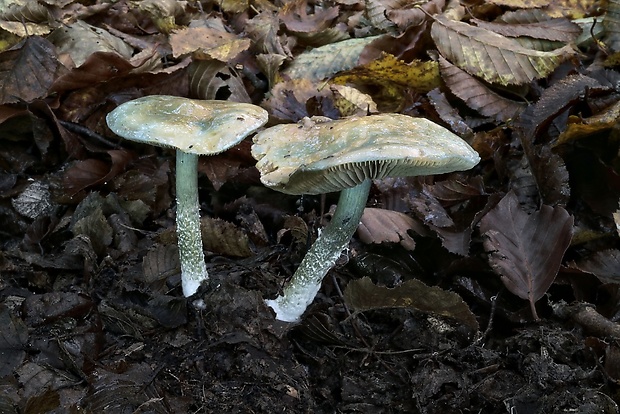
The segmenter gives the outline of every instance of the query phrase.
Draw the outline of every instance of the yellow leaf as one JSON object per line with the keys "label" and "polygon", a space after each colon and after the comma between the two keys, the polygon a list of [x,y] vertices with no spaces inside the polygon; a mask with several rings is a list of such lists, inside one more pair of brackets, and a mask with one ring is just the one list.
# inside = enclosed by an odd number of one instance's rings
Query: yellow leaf
{"label": "yellow leaf", "polygon": [[562,62],[574,54],[570,46],[546,52],[529,49],[522,46],[515,39],[511,39],[489,30],[458,21],[453,21],[439,15],[431,27],[431,35],[435,42],[440,53],[448,60],[471,75],[479,77],[490,83],[497,83],[502,85],[525,84],[535,79],[542,78],[550,74]]}
{"label": "yellow leaf", "polygon": [[570,116],[568,120],[568,124],[566,129],[558,138],[557,142],[554,146],[560,145],[566,143],[602,132],[608,131],[614,128],[620,118],[620,102],[616,102],[614,105],[602,112],[594,116],[585,119],[575,116]]}
{"label": "yellow leaf", "polygon": [[352,87],[343,85],[331,85],[330,88],[334,95],[334,105],[339,111],[342,117],[355,116],[353,115],[361,116],[377,112],[377,105],[370,96]]}
{"label": "yellow leaf", "polygon": [[415,60],[409,64],[397,59],[394,55],[384,53],[382,57],[363,66],[360,66],[339,75],[333,79],[334,83],[343,84],[350,83],[358,85],[379,85],[385,87],[385,94],[396,97],[402,95],[402,91],[404,87],[420,92],[427,92],[440,85],[441,79],[439,71],[439,66],[437,62]]}

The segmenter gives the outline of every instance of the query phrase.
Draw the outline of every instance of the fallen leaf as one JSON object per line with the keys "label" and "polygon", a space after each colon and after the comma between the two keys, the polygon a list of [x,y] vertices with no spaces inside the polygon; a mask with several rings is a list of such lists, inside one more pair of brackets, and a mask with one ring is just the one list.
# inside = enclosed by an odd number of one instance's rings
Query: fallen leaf
{"label": "fallen leaf", "polygon": [[282,74],[291,79],[303,79],[311,81],[318,81],[323,80],[332,76],[336,73],[352,69],[357,66],[359,58],[365,46],[371,42],[377,37],[369,37],[365,38],[355,38],[341,41],[323,46],[304,52],[297,56],[289,66],[285,68]]}
{"label": "fallen leaf", "polygon": [[10,50],[0,54],[0,104],[23,102],[30,102],[36,99],[46,97],[54,80],[66,71],[65,67],[61,65],[57,57],[54,46],[48,41],[38,36],[32,36],[27,38],[21,43]]}
{"label": "fallen leaf", "polygon": [[408,232],[410,230],[419,233],[424,231],[423,227],[412,218],[404,214],[395,211],[373,208],[365,208],[357,232],[361,241],[370,244],[380,244],[385,242],[390,243],[398,243],[408,250],[414,250],[415,246],[415,242]]}
{"label": "fallen leaf", "polygon": [[493,91],[480,81],[446,60],[440,55],[439,60],[441,75],[446,85],[454,95],[461,99],[471,108],[477,111],[484,116],[491,117],[500,122],[505,122],[514,118],[523,111],[527,107],[524,103],[515,101],[504,97]]}
{"label": "fallen leaf", "polygon": [[392,289],[374,285],[369,277],[350,281],[344,292],[344,301],[349,308],[359,312],[377,309],[394,308],[405,308],[447,317],[462,323],[474,331],[478,330],[478,322],[468,306],[458,294],[444,290],[436,286],[428,286],[416,279],[409,280]]}
{"label": "fallen leaf", "polygon": [[142,260],[142,265],[144,280],[155,291],[163,293],[167,290],[166,281],[169,277],[180,274],[180,266],[178,248],[176,244],[159,244],[148,251]]}
{"label": "fallen leaf", "polygon": [[505,21],[499,22],[488,22],[476,19],[472,20],[477,26],[500,34],[509,37],[518,37],[523,36],[552,41],[568,43],[574,41],[581,33],[581,28],[576,24],[565,18],[560,18],[552,19],[548,18],[545,20],[540,20],[533,22],[529,22],[509,23]]}
{"label": "fallen leaf", "polygon": [[203,243],[206,249],[215,253],[229,256],[244,257],[248,257],[253,255],[247,234],[240,228],[234,224],[217,218],[207,217],[201,218],[201,230]]}
{"label": "fallen leaf", "polygon": [[602,282],[607,283],[620,284],[620,275],[619,271],[620,267],[620,250],[614,249],[608,249],[595,252],[586,258],[570,264],[570,268],[575,268],[588,273],[592,274]]}
{"label": "fallen leaf", "polygon": [[5,377],[14,374],[13,370],[22,364],[23,360],[26,355],[25,349],[28,341],[28,329],[21,319],[13,317],[8,309],[4,305],[0,307],[0,323],[3,328],[0,331],[0,352],[3,356],[0,360],[0,376]]}
{"label": "fallen leaf", "polygon": [[520,208],[516,195],[511,191],[491,210],[480,220],[480,230],[484,238],[484,247],[488,254],[489,263],[495,272],[499,274],[504,285],[514,294],[529,301],[533,317],[538,320],[535,304],[546,292],[555,279],[565,252],[571,242],[573,219],[564,208],[544,205],[536,212],[528,214]]}
{"label": "fallen leaf", "polygon": [[232,61],[238,54],[248,49],[251,43],[249,39],[240,38],[232,34],[205,27],[193,27],[173,31],[170,36],[170,43],[174,57],[196,52],[204,56],[202,59],[206,57],[228,63]]}
{"label": "fallen leaf", "polygon": [[130,59],[133,54],[133,48],[119,38],[110,34],[108,31],[88,24],[83,21],[78,21],[54,30],[47,38],[48,41],[52,42],[55,46],[59,55],[68,54],[75,65],[79,68],[94,52],[109,52],[114,53],[125,59]]}
{"label": "fallen leaf", "polygon": [[548,75],[562,62],[574,54],[573,50],[568,46],[549,52],[543,52],[525,48],[515,40],[482,28],[473,26],[459,21],[452,21],[441,15],[436,17],[431,29],[431,34],[441,54],[448,60],[471,75],[479,77],[490,83],[497,83],[502,85],[525,84]]}
{"label": "fallen leaf", "polygon": [[214,59],[207,60],[196,60],[188,67],[189,79],[189,92],[191,97],[208,100],[213,99],[231,100],[237,102],[245,102],[250,103],[251,99],[247,92],[243,81],[237,73],[225,63]]}

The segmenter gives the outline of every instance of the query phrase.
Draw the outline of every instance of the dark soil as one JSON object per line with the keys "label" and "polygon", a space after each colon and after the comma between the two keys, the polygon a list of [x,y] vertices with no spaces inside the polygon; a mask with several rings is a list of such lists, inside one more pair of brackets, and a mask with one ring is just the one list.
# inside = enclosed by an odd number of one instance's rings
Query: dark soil
{"label": "dark soil", "polygon": [[[41,255],[13,250],[2,253],[1,317],[0,413],[88,412],[227,413],[274,412],[307,413],[615,413],[617,387],[609,372],[616,372],[618,353],[613,344],[589,336],[576,324],[552,315],[538,323],[514,323],[496,309],[477,309],[484,328],[488,326],[489,316],[494,313],[493,323],[483,332],[474,332],[451,320],[403,308],[371,310],[350,315],[334,287],[356,276],[350,273],[351,263],[332,272],[321,295],[299,325],[275,321],[272,312],[264,305],[262,287],[275,285],[276,271],[289,256],[286,250],[265,248],[255,256],[237,261],[212,257],[209,266],[212,279],[200,294],[207,307],[199,310],[179,295],[178,287],[165,293],[136,281],[142,279],[139,260],[114,261],[106,257],[93,272],[50,268]],[[172,275],[170,283],[178,283],[178,275]]]}

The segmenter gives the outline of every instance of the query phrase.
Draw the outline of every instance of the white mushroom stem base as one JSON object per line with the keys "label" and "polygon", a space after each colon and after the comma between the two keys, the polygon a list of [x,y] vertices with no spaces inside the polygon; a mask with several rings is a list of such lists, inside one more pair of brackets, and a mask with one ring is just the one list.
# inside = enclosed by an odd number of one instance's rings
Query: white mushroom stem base
{"label": "white mushroom stem base", "polygon": [[342,190],[335,213],[331,221],[323,230],[319,237],[311,247],[282,294],[275,299],[265,301],[276,313],[276,319],[288,322],[296,322],[314,299],[321,286],[322,280],[338,259],[343,250],[347,247],[352,236],[358,227],[368,196],[371,184],[370,178],[355,187]]}
{"label": "white mushroom stem base", "polygon": [[200,220],[198,190],[198,155],[177,150],[176,157],[176,182],[177,204],[176,222],[181,270],[182,289],[185,297],[189,297],[195,293],[202,282],[208,279],[203,250],[200,226]]}

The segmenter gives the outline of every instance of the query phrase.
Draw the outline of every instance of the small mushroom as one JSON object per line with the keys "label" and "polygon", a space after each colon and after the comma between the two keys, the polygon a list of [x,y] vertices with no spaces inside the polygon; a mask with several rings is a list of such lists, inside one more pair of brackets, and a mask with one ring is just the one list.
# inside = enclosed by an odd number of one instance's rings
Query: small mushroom
{"label": "small mushroom", "polygon": [[281,295],[265,302],[276,311],[276,319],[291,322],[297,321],[317,294],[323,279],[346,247],[359,224],[368,196],[372,179],[437,174],[471,169],[480,161],[479,155],[463,140],[446,129],[428,120],[399,114],[382,114],[319,123],[306,119],[300,124],[278,125],[262,131],[253,138],[252,155],[258,160],[257,164],[263,184],[280,192],[297,195],[341,191],[337,207],[332,219],[309,250]]}
{"label": "small mushroom", "polygon": [[266,111],[255,105],[225,101],[196,100],[173,96],[156,95],[144,97],[127,102],[119,106],[107,115],[106,120],[109,127],[116,134],[130,140],[157,146],[176,148],[176,185],[177,203],[176,220],[182,279],[182,287],[184,296],[188,297],[194,294],[202,282],[208,278],[204,257],[200,227],[197,168],[199,155],[214,155],[233,147],[258,128],[266,123],[268,116]]}

